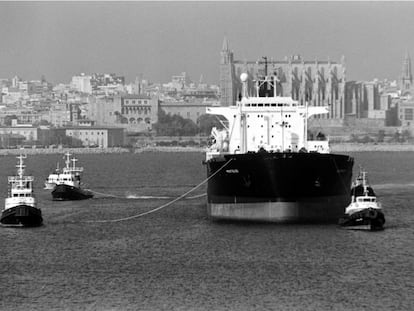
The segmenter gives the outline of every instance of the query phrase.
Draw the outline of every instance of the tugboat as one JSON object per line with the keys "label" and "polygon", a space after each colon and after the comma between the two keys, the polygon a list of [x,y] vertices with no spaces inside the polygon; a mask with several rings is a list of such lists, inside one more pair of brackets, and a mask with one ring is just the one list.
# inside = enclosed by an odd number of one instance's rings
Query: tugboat
{"label": "tugboat", "polygon": [[8,192],[8,196],[5,200],[5,206],[0,219],[0,223],[4,225],[15,226],[38,226],[42,225],[43,221],[41,209],[36,206],[36,200],[33,193],[33,183],[34,179],[33,176],[24,176],[24,171],[25,167],[23,160],[26,156],[21,155],[18,157],[19,161],[17,167],[17,176],[9,176],[8,179],[9,187]]}
{"label": "tugboat", "polygon": [[81,188],[81,174],[83,171],[83,167],[77,167],[76,164],[77,159],[74,156],[72,159],[70,158],[71,154],[66,152],[66,159],[65,163],[66,165],[63,170],[58,176],[57,182],[52,192],[53,200],[81,200],[88,199],[93,197],[93,193],[91,191]]}
{"label": "tugboat", "polygon": [[[241,73],[242,91],[236,104],[228,107],[208,107],[206,113],[224,117],[223,129],[212,128],[211,144],[207,149],[205,162],[207,170],[207,214],[213,219],[273,222],[325,222],[336,223],[350,201],[350,191],[352,179],[353,158],[347,155],[331,154],[325,135],[319,135],[316,140],[309,139],[307,121],[310,116],[329,113],[328,107],[320,106],[310,106],[287,97],[279,96],[277,91],[278,81],[277,75],[267,75],[267,65],[263,74],[254,81],[250,79],[247,73]],[[248,94],[248,85],[255,81],[255,90],[253,95]]]}
{"label": "tugboat", "polygon": [[345,213],[339,220],[339,225],[349,229],[382,230],[385,222],[385,218],[382,211],[382,207],[375,194],[371,186],[369,186],[365,171],[361,170],[351,190],[351,194],[352,196],[350,205],[346,208]]}
{"label": "tugboat", "polygon": [[57,166],[54,172],[51,173],[46,180],[44,184],[44,189],[48,190],[52,190],[56,186],[59,176],[59,175],[61,172],[60,168],[59,167],[59,162],[57,162]]}

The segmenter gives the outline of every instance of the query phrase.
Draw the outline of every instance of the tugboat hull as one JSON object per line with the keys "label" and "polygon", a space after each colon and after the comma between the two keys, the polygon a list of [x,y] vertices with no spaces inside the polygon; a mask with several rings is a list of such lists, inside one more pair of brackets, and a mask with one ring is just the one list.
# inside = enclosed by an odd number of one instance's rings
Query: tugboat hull
{"label": "tugboat hull", "polygon": [[330,222],[335,223],[344,213],[345,208],[350,202],[350,188],[352,176],[353,158],[348,156],[342,155],[311,153],[246,153],[248,154],[230,155],[207,161],[207,174],[209,178],[207,190],[207,212],[214,219],[227,219],[278,222]]}
{"label": "tugboat hull", "polygon": [[91,192],[87,190],[76,187],[63,184],[59,184],[53,189],[52,194],[53,200],[82,200],[92,198],[93,196],[92,192]]}
{"label": "tugboat hull", "polygon": [[41,210],[35,207],[27,205],[19,205],[14,207],[9,208],[3,211],[0,219],[0,223],[4,225],[23,226],[38,226],[42,225],[43,221]]}
{"label": "tugboat hull", "polygon": [[371,231],[378,230],[382,230],[385,222],[385,217],[382,211],[372,208],[368,208],[354,213],[350,215],[345,215],[339,219],[339,225],[348,229],[358,229],[373,230]]}

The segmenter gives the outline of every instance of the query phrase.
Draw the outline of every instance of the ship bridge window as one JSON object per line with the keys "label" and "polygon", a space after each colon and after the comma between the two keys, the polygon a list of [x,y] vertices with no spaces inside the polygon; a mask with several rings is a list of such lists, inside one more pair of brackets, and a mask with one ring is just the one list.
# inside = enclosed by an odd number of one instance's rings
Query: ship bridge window
{"label": "ship bridge window", "polygon": [[259,105],[258,103],[258,107],[263,107],[263,104],[261,102]]}
{"label": "ship bridge window", "polygon": [[257,105],[258,104],[254,103],[250,105],[253,107],[256,107]]}
{"label": "ship bridge window", "polygon": [[274,103],[271,104],[272,107],[276,107],[277,105]]}
{"label": "ship bridge window", "polygon": [[263,105],[266,107],[269,107],[270,105],[271,104],[267,103]]}

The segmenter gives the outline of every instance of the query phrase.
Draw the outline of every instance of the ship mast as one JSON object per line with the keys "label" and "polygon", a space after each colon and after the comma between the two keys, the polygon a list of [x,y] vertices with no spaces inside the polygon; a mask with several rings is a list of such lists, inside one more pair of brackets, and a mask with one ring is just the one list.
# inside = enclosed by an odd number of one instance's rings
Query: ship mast
{"label": "ship mast", "polygon": [[[246,135],[247,137],[246,130],[246,124],[245,116],[243,112],[243,105],[241,100],[239,103],[240,127],[240,152],[245,154],[246,150]],[[248,97],[247,82],[248,78],[248,74],[247,73],[243,73],[239,76],[242,82],[242,100]]]}
{"label": "ship mast", "polygon": [[69,169],[70,167],[70,158],[71,154],[68,152],[64,155],[66,156],[65,165],[66,163],[66,168]]}
{"label": "ship mast", "polygon": [[308,130],[307,132],[308,124],[308,103],[309,102],[305,101],[305,110],[304,127],[304,146],[307,151],[308,149]]}
{"label": "ship mast", "polygon": [[362,171],[362,180],[364,192],[364,195],[367,196],[368,194],[368,190],[366,180],[366,172],[364,171]]}
{"label": "ship mast", "polygon": [[23,159],[26,158],[26,157],[21,154],[19,157],[16,157],[19,159],[19,163],[15,166],[19,169],[17,171],[19,179],[19,184],[21,188],[23,185],[23,178],[25,165],[23,163]]}

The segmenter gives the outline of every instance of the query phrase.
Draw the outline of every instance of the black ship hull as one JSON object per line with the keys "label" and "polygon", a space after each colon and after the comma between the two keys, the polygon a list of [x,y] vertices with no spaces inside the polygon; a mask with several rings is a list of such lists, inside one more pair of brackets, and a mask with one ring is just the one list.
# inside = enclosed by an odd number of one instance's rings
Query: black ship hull
{"label": "black ship hull", "polygon": [[382,230],[385,222],[385,217],[382,211],[376,209],[368,208],[357,212],[350,215],[345,215],[339,219],[339,225],[346,228],[351,229],[360,229],[373,230],[371,231],[378,230]]}
{"label": "black ship hull", "polygon": [[316,153],[258,153],[229,155],[219,158],[214,158],[207,161],[207,174],[209,178],[207,189],[207,204],[208,214],[214,219],[224,219],[281,222],[336,222],[344,213],[345,208],[350,202],[350,196],[353,162],[353,158],[345,155],[324,154]]}
{"label": "black ship hull", "polygon": [[88,199],[93,197],[93,193],[87,190],[72,186],[63,184],[58,184],[60,185],[56,185],[52,192],[53,201],[54,200],[60,201],[69,200],[81,200]]}
{"label": "black ship hull", "polygon": [[42,214],[40,209],[32,206],[26,205],[18,205],[3,211],[0,219],[0,223],[4,225],[17,226],[24,226],[28,227],[41,226],[43,222]]}

